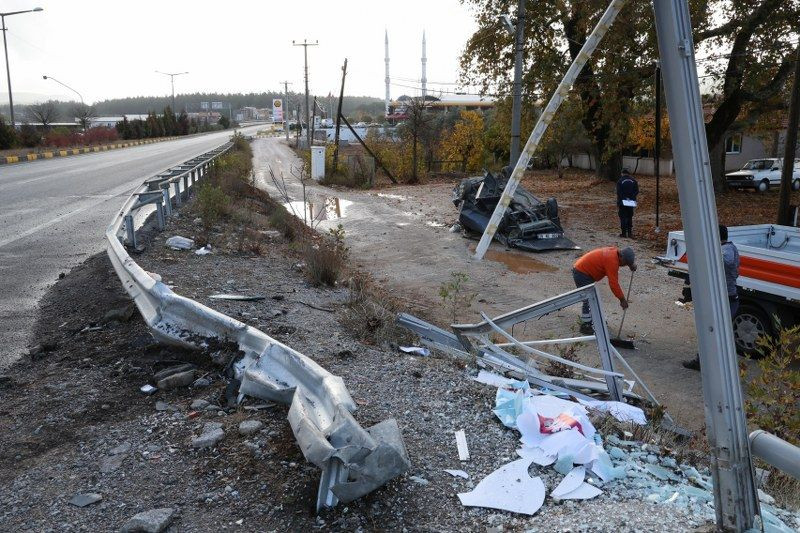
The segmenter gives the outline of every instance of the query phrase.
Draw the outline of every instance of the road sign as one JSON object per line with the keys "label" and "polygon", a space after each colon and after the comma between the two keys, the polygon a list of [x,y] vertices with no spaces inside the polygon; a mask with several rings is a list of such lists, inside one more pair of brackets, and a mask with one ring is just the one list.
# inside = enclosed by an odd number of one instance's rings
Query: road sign
{"label": "road sign", "polygon": [[283,115],[283,108],[281,99],[273,99],[273,122],[281,122],[284,120]]}

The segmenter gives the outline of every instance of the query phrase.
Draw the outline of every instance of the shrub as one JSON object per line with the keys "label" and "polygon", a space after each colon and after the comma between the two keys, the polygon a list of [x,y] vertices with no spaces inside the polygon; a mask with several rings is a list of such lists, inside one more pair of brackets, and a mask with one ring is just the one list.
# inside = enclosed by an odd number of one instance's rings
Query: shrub
{"label": "shrub", "polygon": [[23,147],[29,148],[33,148],[39,145],[42,140],[41,134],[34,127],[29,124],[23,124],[20,128],[18,140]]}
{"label": "shrub", "polygon": [[477,294],[467,292],[465,287],[469,279],[465,273],[455,271],[451,273],[451,280],[442,283],[439,289],[439,295],[443,305],[450,311],[452,322],[455,323],[460,310],[469,308]]}
{"label": "shrub", "polygon": [[229,198],[220,186],[215,186],[208,182],[202,182],[197,193],[196,208],[202,219],[204,226],[208,229],[219,221],[222,216],[226,213],[229,202]]}
{"label": "shrub", "polygon": [[800,324],[789,328],[782,328],[775,337],[761,337],[758,342],[760,354],[764,356],[757,363],[759,372],[747,385],[746,411],[750,422],[796,445],[800,444],[800,372],[797,365],[800,360]]}
{"label": "shrub", "polygon": [[0,115],[0,149],[9,149],[15,146],[17,141],[16,134],[15,130],[11,126],[6,124],[4,118]]}
{"label": "shrub", "polygon": [[323,242],[317,245],[310,245],[306,247],[304,255],[306,266],[306,274],[310,282],[315,286],[325,285],[330,286],[334,286],[338,280],[344,265],[344,259],[335,246]]}
{"label": "shrub", "polygon": [[291,241],[295,239],[297,233],[294,220],[288,212],[283,206],[276,205],[268,219],[269,225],[275,229],[281,232],[286,239]]}

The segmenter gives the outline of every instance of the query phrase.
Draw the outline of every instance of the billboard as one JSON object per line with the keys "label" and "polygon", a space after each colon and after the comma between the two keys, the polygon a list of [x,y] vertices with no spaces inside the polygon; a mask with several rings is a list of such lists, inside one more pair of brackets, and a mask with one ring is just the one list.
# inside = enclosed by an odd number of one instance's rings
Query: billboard
{"label": "billboard", "polygon": [[283,122],[284,118],[283,113],[282,99],[273,99],[273,110],[272,108],[273,116],[273,122]]}
{"label": "billboard", "polygon": [[211,102],[211,109],[223,109],[223,102]]}
{"label": "billboard", "polygon": [[209,102],[201,102],[200,105],[202,110],[208,110],[209,108]]}

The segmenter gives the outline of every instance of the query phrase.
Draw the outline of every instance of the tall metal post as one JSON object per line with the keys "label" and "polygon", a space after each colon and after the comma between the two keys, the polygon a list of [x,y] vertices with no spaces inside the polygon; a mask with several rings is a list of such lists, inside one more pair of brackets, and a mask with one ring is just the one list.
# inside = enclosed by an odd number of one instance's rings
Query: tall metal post
{"label": "tall metal post", "polygon": [[293,46],[303,46],[304,50],[304,66],[305,88],[305,112],[307,127],[307,144],[310,150],[311,142],[311,127],[309,123],[310,117],[309,95],[308,76],[308,61],[307,54],[308,46],[318,46],[318,41],[311,43],[304,39],[303,43],[296,43],[292,40]]}
{"label": "tall metal post", "polygon": [[288,81],[283,81],[285,89],[283,107],[283,112],[285,136],[287,143],[289,142],[289,119],[290,109],[288,97]]}
{"label": "tall metal post", "polygon": [[656,216],[655,229],[656,233],[660,233],[660,166],[661,144],[661,68],[658,62],[655,71],[655,133],[654,156],[654,172],[656,179],[656,209],[655,218]]}
{"label": "tall metal post", "polygon": [[520,148],[521,110],[522,75],[523,59],[525,18],[526,0],[518,0],[517,20],[515,26],[515,49],[514,72],[512,114],[510,156],[510,160],[509,165],[513,167],[519,158]]}
{"label": "tall metal post", "polygon": [[752,527],[758,504],[752,472],[745,414],[720,247],[716,206],[695,61],[692,31],[687,0],[654,0],[655,23],[671,133],[682,220],[686,238],[699,351],[708,443],[711,451],[711,466],[714,483],[715,508],[718,528],[743,531]]}
{"label": "tall metal post", "polygon": [[335,130],[334,151],[332,169],[333,174],[337,173],[338,167],[339,141],[340,128],[342,113],[343,92],[347,69],[347,58],[345,58],[342,70],[342,78],[339,99],[337,103],[337,110]]}
{"label": "tall metal post", "polygon": [[5,24],[5,17],[4,15],[0,17],[2,25],[5,59],[7,74],[8,93],[10,112],[11,127],[15,129],[15,122],[11,84],[10,73],[10,67],[8,57],[6,33],[7,33],[7,28]]}
{"label": "tall metal post", "polygon": [[792,184],[794,173],[794,165],[797,141],[798,120],[800,119],[800,45],[798,45],[796,53],[794,75],[789,111],[789,115],[781,177],[779,204],[777,223],[781,225],[792,225],[792,218],[790,212],[790,200]]}

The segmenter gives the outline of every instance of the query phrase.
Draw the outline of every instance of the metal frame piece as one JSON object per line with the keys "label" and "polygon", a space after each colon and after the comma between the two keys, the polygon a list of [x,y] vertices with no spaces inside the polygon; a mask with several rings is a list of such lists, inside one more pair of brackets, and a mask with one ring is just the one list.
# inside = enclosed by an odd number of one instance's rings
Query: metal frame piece
{"label": "metal frame piece", "polygon": [[555,114],[590,57],[595,50],[627,0],[612,0],[608,7],[598,21],[596,25],[562,79],[555,92],[542,112],[523,149],[506,184],[505,188],[497,205],[475,250],[474,258],[480,261],[488,248],[501,222],[528,165]]}
{"label": "metal frame piece", "polygon": [[364,430],[353,417],[356,407],[341,378],[333,375],[309,358],[252,327],[177,294],[145,271],[128,255],[120,239],[122,233],[127,233],[129,242],[136,243],[132,212],[154,202],[163,228],[164,210],[171,214],[170,184],[188,176],[203,177],[212,163],[233,145],[228,142],[220,148],[207,152],[144,182],[127,200],[106,231],[107,252],[113,266],[124,287],[134,301],[151,333],[158,341],[190,348],[203,348],[210,337],[236,343],[244,356],[235,363],[234,370],[241,380],[240,393],[290,404],[288,419],[299,446],[307,460],[323,469],[316,508],[335,505],[339,501],[348,502],[366,494],[407,470],[410,464],[400,429],[394,419],[389,419]]}
{"label": "metal frame piece", "polygon": [[718,528],[740,531],[750,529],[759,510],[748,441],[746,420],[719,242],[717,214],[694,53],[692,30],[687,0],[654,0],[655,23],[669,119],[683,226],[685,229],[695,313],[708,441],[711,452],[716,517]]}

